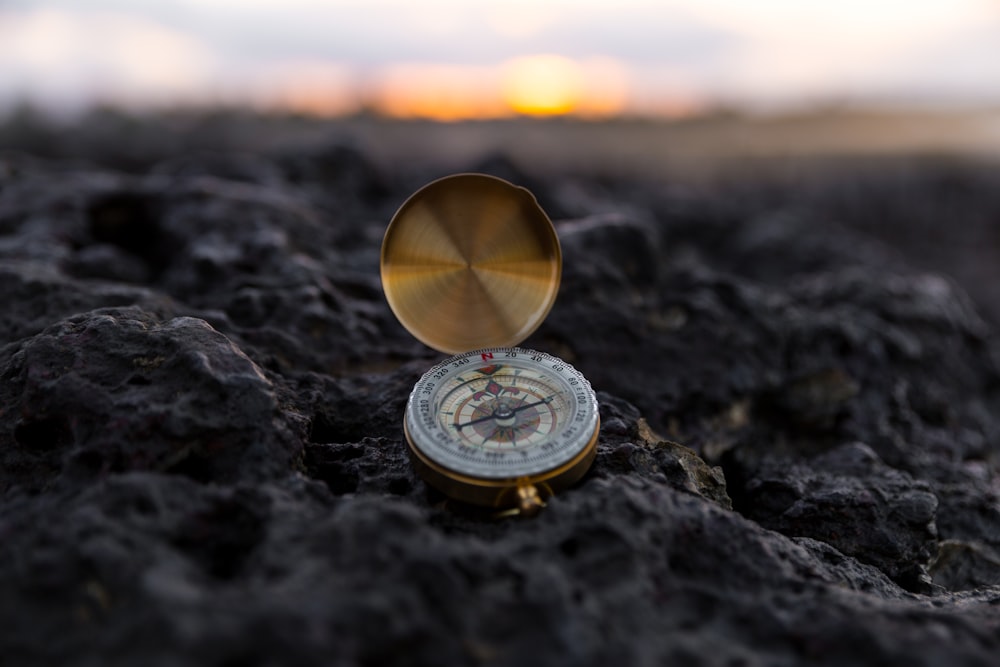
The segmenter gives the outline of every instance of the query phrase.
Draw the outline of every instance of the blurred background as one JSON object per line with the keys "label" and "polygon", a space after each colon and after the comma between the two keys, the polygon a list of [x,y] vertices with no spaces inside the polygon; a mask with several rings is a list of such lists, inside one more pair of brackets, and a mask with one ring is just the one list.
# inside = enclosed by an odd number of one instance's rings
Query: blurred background
{"label": "blurred background", "polygon": [[703,171],[744,159],[898,154],[1000,156],[1000,3],[996,0],[589,0],[430,0],[419,2],[387,0],[0,0],[0,147],[72,155],[76,141],[66,130],[84,122],[113,136],[125,122],[153,118],[160,137],[137,138],[146,154],[170,151],[168,138],[197,136],[205,148],[262,148],[337,136],[348,138],[377,160],[390,164],[417,155],[457,164],[495,149],[539,169],[557,168],[650,174]]}

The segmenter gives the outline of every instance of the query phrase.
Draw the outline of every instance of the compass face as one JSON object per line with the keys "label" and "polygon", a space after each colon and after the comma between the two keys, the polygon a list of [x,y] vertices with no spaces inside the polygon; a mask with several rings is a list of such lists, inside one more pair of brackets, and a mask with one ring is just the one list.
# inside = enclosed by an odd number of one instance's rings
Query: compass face
{"label": "compass face", "polygon": [[438,466],[468,476],[490,479],[512,479],[540,475],[572,460],[593,443],[598,421],[596,397],[587,380],[570,365],[551,355],[521,348],[490,348],[455,356],[429,370],[415,386],[407,405],[405,424],[411,445]]}

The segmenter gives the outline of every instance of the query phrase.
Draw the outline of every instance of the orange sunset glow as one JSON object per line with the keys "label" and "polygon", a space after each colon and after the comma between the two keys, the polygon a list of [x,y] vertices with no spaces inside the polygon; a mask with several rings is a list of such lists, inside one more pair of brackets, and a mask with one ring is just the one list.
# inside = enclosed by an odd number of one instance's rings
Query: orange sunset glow
{"label": "orange sunset glow", "polygon": [[888,0],[878,3],[850,0],[833,3],[757,0],[752,7],[739,0],[594,1],[589,3],[431,0],[421,4],[389,0],[202,0],[151,0],[137,4],[112,0],[48,0],[43,6],[28,0],[12,0],[0,8],[0,112],[25,100],[55,114],[71,114],[101,103],[141,110],[182,106],[244,106],[266,111],[339,118],[367,109],[391,117],[449,121],[524,116],[685,116],[720,104],[758,108],[795,108],[814,103],[1000,104],[1000,6],[993,0]]}
{"label": "orange sunset glow", "polygon": [[583,89],[583,73],[578,65],[570,59],[556,55],[539,55],[523,57],[512,61],[505,67],[502,90],[503,98],[512,110],[523,114],[540,116],[565,114],[573,112],[580,106]]}
{"label": "orange sunset glow", "polygon": [[370,103],[377,112],[391,117],[402,118],[428,118],[443,121],[450,121],[474,118],[501,117],[509,112],[495,93],[495,73],[489,68],[470,66],[446,65],[406,64],[392,66],[375,81]]}
{"label": "orange sunset glow", "polygon": [[369,102],[374,110],[387,116],[401,118],[426,118],[444,121],[480,118],[499,118],[520,115],[540,117],[572,114],[587,117],[610,117],[625,109],[628,95],[627,74],[621,64],[608,60],[580,63],[559,55],[541,54],[524,56],[504,62],[495,67],[415,64],[392,66],[374,82]]}

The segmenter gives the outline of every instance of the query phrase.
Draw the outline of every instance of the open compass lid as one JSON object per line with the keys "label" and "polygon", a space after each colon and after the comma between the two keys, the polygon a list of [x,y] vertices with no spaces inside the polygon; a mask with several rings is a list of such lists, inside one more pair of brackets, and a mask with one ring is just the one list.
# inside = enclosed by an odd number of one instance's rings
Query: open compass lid
{"label": "open compass lid", "polygon": [[552,223],[529,191],[494,176],[469,173],[449,176],[429,183],[411,196],[394,215],[386,231],[381,250],[381,280],[388,304],[402,325],[418,340],[439,351],[453,355],[484,347],[507,347],[517,345],[535,330],[545,318],[555,301],[561,277],[561,249]]}

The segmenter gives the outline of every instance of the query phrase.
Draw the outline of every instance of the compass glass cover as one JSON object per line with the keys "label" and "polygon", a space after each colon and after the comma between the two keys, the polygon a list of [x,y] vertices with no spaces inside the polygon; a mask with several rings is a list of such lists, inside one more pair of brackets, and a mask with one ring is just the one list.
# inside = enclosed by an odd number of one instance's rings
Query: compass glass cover
{"label": "compass glass cover", "polygon": [[440,466],[470,476],[495,479],[526,477],[556,468],[572,460],[591,444],[597,425],[597,404],[593,391],[585,378],[570,365],[551,355],[521,348],[500,348],[473,352],[451,358],[428,371],[414,388],[407,411],[407,428],[412,443],[429,459]]}

